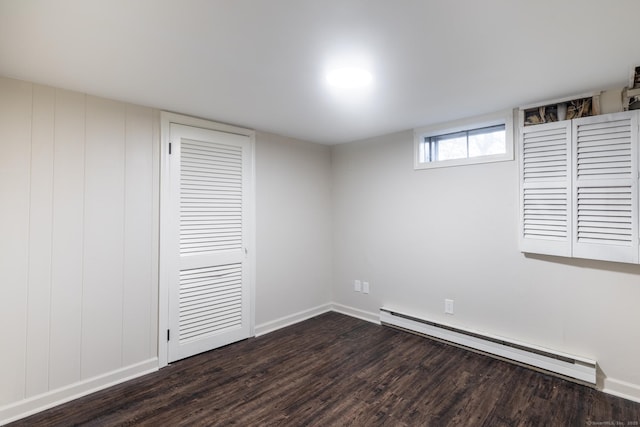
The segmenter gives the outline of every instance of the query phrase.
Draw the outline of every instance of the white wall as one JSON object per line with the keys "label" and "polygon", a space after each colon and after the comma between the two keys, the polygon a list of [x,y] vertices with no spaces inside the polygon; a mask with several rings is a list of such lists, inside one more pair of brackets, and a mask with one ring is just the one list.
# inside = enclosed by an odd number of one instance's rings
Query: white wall
{"label": "white wall", "polygon": [[0,420],[101,385],[147,371],[157,365],[157,277],[158,175],[157,152],[159,139],[158,114],[154,110],[0,77],[0,322],[4,343],[0,352]]}
{"label": "white wall", "polygon": [[256,266],[256,332],[260,334],[271,329],[321,311],[331,300],[331,180],[330,147],[299,141],[265,133],[257,133],[256,138],[256,234],[257,245]]}
{"label": "white wall", "polygon": [[[333,185],[333,301],[374,313],[382,306],[390,306],[433,319],[596,359],[606,377],[603,386],[609,391],[640,399],[640,309],[640,266],[573,259],[522,255],[517,247],[518,175],[516,161],[479,165],[414,171],[412,163],[413,134],[409,131],[332,147]],[[372,294],[364,295],[353,291],[353,279],[370,280]],[[455,300],[454,316],[443,314],[445,297]]]}

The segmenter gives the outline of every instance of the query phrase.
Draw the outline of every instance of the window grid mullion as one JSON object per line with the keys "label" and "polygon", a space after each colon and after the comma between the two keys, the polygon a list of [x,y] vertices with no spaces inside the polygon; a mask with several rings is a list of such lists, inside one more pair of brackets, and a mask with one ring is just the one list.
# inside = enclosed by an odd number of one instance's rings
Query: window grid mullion
{"label": "window grid mullion", "polygon": [[466,151],[466,158],[469,158],[469,130],[465,131]]}

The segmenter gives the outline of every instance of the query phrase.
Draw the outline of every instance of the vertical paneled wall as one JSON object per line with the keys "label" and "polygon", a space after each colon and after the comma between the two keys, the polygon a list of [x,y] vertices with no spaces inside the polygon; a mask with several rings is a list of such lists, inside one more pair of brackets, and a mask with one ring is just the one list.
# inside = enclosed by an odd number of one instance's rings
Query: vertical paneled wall
{"label": "vertical paneled wall", "polygon": [[0,407],[153,359],[157,356],[157,210],[159,121],[157,112],[150,109],[0,77],[0,322],[3,338],[0,354]]}
{"label": "vertical paneled wall", "polygon": [[0,326],[3,332],[4,340],[0,354],[0,404],[24,398],[26,391],[26,378],[27,314],[29,258],[29,216],[31,177],[29,172],[31,163],[31,149],[32,87],[27,84],[0,80],[0,254]]}

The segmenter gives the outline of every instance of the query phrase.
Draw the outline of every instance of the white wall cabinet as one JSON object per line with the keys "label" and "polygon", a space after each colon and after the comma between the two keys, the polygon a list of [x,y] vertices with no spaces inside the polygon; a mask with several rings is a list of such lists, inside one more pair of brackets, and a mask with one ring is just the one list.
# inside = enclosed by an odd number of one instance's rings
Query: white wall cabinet
{"label": "white wall cabinet", "polygon": [[638,196],[638,156],[639,111],[609,114],[530,126],[521,126],[519,140],[520,186],[520,248],[522,252],[632,263],[639,263]]}

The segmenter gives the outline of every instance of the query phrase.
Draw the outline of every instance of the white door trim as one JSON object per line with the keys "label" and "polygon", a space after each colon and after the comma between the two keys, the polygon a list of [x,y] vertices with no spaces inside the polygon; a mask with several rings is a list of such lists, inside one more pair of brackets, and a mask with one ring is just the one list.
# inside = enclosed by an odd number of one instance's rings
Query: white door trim
{"label": "white door trim", "polygon": [[168,365],[168,352],[167,331],[169,327],[169,275],[167,257],[165,253],[167,233],[162,232],[168,228],[170,222],[167,216],[171,209],[168,198],[170,182],[168,178],[169,170],[169,141],[171,123],[230,133],[249,137],[251,156],[251,188],[248,197],[250,201],[247,212],[248,218],[247,228],[248,274],[250,297],[249,321],[250,325],[250,336],[255,336],[255,195],[255,131],[201,119],[163,111],[161,115],[160,173],[160,232],[158,315],[158,364],[160,368]]}

